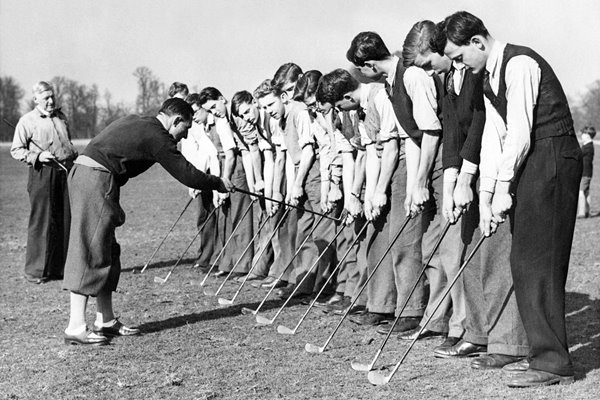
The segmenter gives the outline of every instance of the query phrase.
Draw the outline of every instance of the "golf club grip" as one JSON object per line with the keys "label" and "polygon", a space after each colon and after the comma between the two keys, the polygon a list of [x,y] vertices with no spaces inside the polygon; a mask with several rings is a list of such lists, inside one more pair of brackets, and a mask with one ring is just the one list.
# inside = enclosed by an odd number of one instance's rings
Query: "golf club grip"
{"label": "golf club grip", "polygon": [[303,208],[298,206],[292,205],[283,201],[267,197],[261,194],[252,192],[237,187],[233,187],[233,192],[238,192],[252,196],[258,197],[268,201],[274,202],[280,204],[297,209],[298,210],[303,211],[322,217],[327,218],[334,221],[339,222],[340,220],[315,211]]}

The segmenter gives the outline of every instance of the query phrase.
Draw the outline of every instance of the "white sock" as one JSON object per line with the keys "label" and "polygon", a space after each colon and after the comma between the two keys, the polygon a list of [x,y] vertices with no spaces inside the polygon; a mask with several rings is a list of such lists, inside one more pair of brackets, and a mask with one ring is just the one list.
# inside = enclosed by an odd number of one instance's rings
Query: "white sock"
{"label": "white sock", "polygon": [[107,322],[103,322],[102,314],[101,313],[97,313],[97,317],[95,322],[94,323],[95,326],[98,327],[109,327],[115,324],[116,323],[116,319],[113,319]]}
{"label": "white sock", "polygon": [[67,335],[71,335],[74,336],[78,335],[82,333],[87,329],[86,325],[82,325],[82,326],[73,330],[65,329],[64,333]]}

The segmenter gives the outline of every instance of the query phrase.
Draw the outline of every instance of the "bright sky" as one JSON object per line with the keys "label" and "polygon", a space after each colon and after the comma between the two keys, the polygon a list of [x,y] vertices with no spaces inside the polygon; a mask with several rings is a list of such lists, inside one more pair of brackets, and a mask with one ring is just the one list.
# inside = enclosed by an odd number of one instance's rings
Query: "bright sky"
{"label": "bright sky", "polygon": [[236,90],[252,90],[264,79],[272,76],[278,66],[292,60],[305,70],[316,69],[326,72],[338,67],[347,67],[345,53],[353,37],[360,31],[373,30],[379,32],[392,51],[400,49],[410,27],[422,18],[437,21],[458,10],[467,10],[481,18],[493,36],[502,41],[530,46],[548,60],[561,80],[567,94],[576,97],[585,91],[586,86],[600,78],[600,0],[416,0],[411,2],[396,0],[139,0],[69,0],[53,1],[31,0],[0,0],[0,75],[13,77],[28,91],[35,81],[61,75],[89,85],[96,83],[102,92],[107,88],[116,100],[134,103],[137,92],[136,82],[132,74],[137,66],[148,66],[166,85],[176,80],[198,87],[216,86],[229,98]]}

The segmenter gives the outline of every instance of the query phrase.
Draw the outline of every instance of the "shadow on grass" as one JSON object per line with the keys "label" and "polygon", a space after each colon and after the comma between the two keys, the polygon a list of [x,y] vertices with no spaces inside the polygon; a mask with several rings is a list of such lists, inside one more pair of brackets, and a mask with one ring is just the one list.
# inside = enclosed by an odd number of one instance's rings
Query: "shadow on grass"
{"label": "shadow on grass", "polygon": [[591,299],[588,294],[572,292],[566,293],[566,319],[568,336],[568,340],[575,369],[575,373],[576,379],[582,379],[586,377],[589,372],[600,369],[600,300]]}
{"label": "shadow on grass", "polygon": [[[192,324],[205,321],[238,316],[242,314],[242,308],[247,308],[255,310],[261,302],[253,302],[255,303],[238,304],[233,306],[213,309],[198,313],[194,313],[170,318],[164,320],[147,323],[139,326],[140,330],[145,333],[151,333],[158,332],[169,329],[173,329]],[[265,302],[261,308],[261,312],[278,308],[283,304],[284,299],[274,299]],[[292,299],[285,308],[300,304],[300,300]],[[255,315],[247,315],[247,318],[254,320]]]}
{"label": "shadow on grass", "polygon": [[[177,258],[173,260],[167,260],[149,264],[146,270],[154,269],[158,269],[166,267],[171,267],[177,262]],[[180,261],[179,266],[183,266],[187,264],[192,264],[196,261],[196,256],[191,258],[185,258]],[[126,268],[122,268],[121,272],[131,272],[134,270],[141,270],[145,265],[137,265]]]}

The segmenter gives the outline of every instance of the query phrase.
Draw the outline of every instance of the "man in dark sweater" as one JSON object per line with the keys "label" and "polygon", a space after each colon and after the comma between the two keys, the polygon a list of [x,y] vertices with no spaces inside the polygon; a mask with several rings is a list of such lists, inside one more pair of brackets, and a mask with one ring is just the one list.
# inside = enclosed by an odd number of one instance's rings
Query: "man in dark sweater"
{"label": "man in dark sweater", "polygon": [[593,138],[595,137],[596,131],[593,126],[586,126],[581,130],[581,134],[583,159],[583,172],[580,185],[577,218],[588,218],[590,215],[590,203],[589,205],[590,198],[589,193],[591,180],[593,172],[594,145]]}
{"label": "man in dark sweater", "polygon": [[[127,336],[139,334],[139,330],[125,326],[115,318],[112,305],[112,292],[116,290],[120,273],[120,247],[115,238],[115,228],[125,223],[125,214],[119,205],[120,189],[128,180],[142,173],[158,162],[174,177],[186,186],[203,190],[231,191],[233,187],[228,180],[205,174],[191,165],[177,149],[177,142],[186,137],[192,121],[193,110],[183,99],[173,98],[164,102],[157,117],[143,117],[131,115],[113,122],[91,141],[76,161],[68,180],[72,213],[71,232],[65,270],[64,288],[70,291],[71,308],[69,324],[65,331],[65,343],[101,345],[108,342],[107,336]],[[88,330],[85,319],[88,296],[97,297],[97,315],[93,332]]]}
{"label": "man in dark sweater", "polygon": [[508,383],[508,387],[525,387],[574,382],[574,371],[568,348],[565,321],[565,289],[576,215],[578,187],[582,172],[581,151],[574,132],[573,123],[566,96],[558,79],[551,67],[542,57],[529,48],[502,43],[491,36],[480,19],[465,11],[446,17],[445,24],[447,43],[443,52],[454,61],[463,63],[475,73],[483,73],[486,116],[486,123],[483,134],[480,167],[480,229],[489,236],[509,213],[514,213],[511,224],[513,238],[510,259],[516,299],[529,344],[529,355],[525,361],[503,367],[517,373]]}

